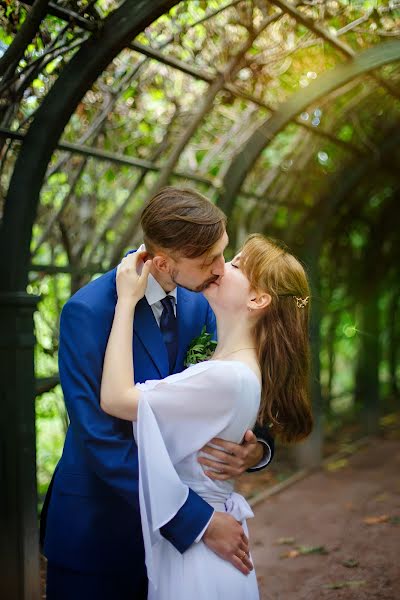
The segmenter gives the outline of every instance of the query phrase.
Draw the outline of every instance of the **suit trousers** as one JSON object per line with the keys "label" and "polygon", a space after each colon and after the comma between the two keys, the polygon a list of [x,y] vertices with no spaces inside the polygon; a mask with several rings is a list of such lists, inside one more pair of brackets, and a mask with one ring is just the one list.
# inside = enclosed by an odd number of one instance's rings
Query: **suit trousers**
{"label": "suit trousers", "polygon": [[147,600],[147,578],[143,578],[138,587],[137,578],[127,573],[84,573],[62,568],[48,561],[47,571],[46,600]]}

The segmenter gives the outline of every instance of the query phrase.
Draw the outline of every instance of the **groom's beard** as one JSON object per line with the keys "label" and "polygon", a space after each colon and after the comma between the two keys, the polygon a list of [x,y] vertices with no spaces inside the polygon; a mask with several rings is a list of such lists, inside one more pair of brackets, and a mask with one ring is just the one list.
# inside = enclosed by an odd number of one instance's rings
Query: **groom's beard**
{"label": "groom's beard", "polygon": [[172,280],[175,285],[183,288],[189,291],[197,292],[201,292],[205,290],[210,284],[218,280],[220,276],[213,276],[204,281],[203,283],[198,286],[194,287],[190,287],[178,281],[178,271],[173,271],[170,276]]}

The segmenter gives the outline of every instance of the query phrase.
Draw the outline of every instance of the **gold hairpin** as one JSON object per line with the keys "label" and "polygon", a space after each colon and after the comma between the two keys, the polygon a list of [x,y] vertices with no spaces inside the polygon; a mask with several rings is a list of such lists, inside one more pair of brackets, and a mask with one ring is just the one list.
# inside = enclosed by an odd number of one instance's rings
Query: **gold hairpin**
{"label": "gold hairpin", "polygon": [[307,306],[309,300],[309,296],[303,299],[303,298],[295,296],[292,297],[296,300],[296,304],[298,308],[303,308],[306,306]]}

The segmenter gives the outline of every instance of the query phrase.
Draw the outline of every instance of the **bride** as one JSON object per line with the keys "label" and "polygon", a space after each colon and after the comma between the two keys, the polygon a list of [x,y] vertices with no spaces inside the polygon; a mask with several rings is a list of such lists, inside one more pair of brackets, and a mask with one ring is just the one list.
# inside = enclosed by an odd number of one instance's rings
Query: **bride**
{"label": "bride", "polygon": [[[226,264],[224,277],[203,291],[217,317],[218,345],[212,359],[192,366],[183,372],[160,380],[133,385],[132,322],[136,304],[144,296],[151,261],[141,264],[140,253],[131,254],[124,258],[118,270],[117,285],[118,300],[105,358],[101,390],[101,407],[110,415],[132,421],[139,452],[139,497],[149,583],[149,600],[226,600],[255,600],[259,598],[255,570],[245,575],[215,554],[201,541],[193,545],[182,555],[158,531],[176,514],[187,498],[189,486],[218,511],[228,512],[246,528],[246,520],[254,515],[245,499],[234,491],[233,482],[213,480],[207,477],[197,459],[198,451],[211,439],[217,437],[239,443],[247,429],[252,429],[257,420],[260,424],[270,423],[272,432],[286,442],[300,441],[311,432],[312,422],[308,393],[308,310],[309,288],[303,266],[284,247],[256,233],[249,237],[233,260]],[[237,561],[248,551],[244,539]]]}

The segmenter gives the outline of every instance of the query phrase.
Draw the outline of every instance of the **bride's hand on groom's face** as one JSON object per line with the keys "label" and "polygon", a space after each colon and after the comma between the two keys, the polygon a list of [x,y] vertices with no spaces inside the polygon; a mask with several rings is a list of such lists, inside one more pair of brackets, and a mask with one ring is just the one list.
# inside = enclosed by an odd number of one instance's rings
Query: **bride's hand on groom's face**
{"label": "bride's hand on groom's face", "polygon": [[136,302],[140,300],[144,295],[146,290],[148,278],[152,262],[150,259],[143,262],[147,256],[147,252],[136,252],[129,254],[123,258],[117,269],[116,281],[116,285],[118,300]]}
{"label": "bride's hand on groom's face", "polygon": [[242,444],[238,444],[217,438],[210,441],[209,443],[219,447],[218,449],[208,444],[200,450],[208,456],[201,456],[197,459],[202,465],[206,475],[212,479],[217,480],[226,480],[236,478],[249,469],[257,465],[263,457],[263,448],[252,431],[248,430],[245,435],[245,439]]}

